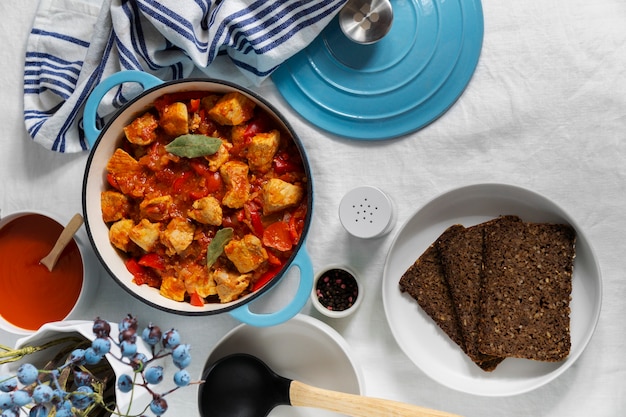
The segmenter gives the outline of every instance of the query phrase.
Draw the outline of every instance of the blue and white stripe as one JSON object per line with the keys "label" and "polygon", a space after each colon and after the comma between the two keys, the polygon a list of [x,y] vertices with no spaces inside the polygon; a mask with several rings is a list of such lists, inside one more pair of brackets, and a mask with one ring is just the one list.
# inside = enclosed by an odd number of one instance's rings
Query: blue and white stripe
{"label": "blue and white stripe", "polygon": [[[214,78],[228,79],[243,84],[259,84],[285,60],[309,44],[342,7],[347,0],[53,0],[42,0],[29,37],[25,59],[24,84],[24,117],[27,130],[35,141],[52,150],[60,152],[79,152],[87,149],[81,128],[82,108],[89,94],[102,78],[121,70],[131,69],[149,72],[164,80],[180,79],[189,76],[195,69]],[[106,117],[136,94],[135,86],[124,86],[106,96],[100,108],[101,116]]]}

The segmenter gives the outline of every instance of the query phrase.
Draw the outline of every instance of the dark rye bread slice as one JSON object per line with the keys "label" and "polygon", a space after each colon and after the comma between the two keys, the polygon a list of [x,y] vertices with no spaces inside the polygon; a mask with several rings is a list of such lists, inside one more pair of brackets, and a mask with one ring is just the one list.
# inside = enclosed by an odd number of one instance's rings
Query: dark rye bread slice
{"label": "dark rye bread slice", "polygon": [[483,255],[483,232],[486,222],[467,228],[458,224],[450,227],[441,235],[437,243],[446,280],[451,295],[466,349],[466,354],[479,366],[486,371],[493,371],[504,358],[480,353],[478,346],[478,332],[481,298]]}
{"label": "dark rye bread slice", "polygon": [[486,225],[484,235],[482,307],[479,335],[479,348],[484,354],[515,357],[552,362],[560,361],[567,357],[571,348],[570,333],[570,305],[576,234],[572,226],[561,224],[525,223],[504,219]]}
{"label": "dark rye bread slice", "polygon": [[400,279],[399,284],[400,290],[410,295],[418,304],[447,335],[453,341],[465,351],[463,340],[448,288],[444,277],[438,250],[435,243],[426,249],[422,255],[407,269]]}

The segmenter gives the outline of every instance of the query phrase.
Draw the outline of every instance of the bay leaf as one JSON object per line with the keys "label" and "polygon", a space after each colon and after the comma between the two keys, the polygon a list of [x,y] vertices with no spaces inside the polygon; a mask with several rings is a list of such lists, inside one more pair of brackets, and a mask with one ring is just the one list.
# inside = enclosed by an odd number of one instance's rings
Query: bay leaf
{"label": "bay leaf", "polygon": [[187,134],[179,136],[166,145],[165,149],[169,152],[177,156],[190,158],[206,156],[212,155],[216,153],[223,142],[218,138],[208,136],[200,134]]}
{"label": "bay leaf", "polygon": [[233,237],[234,236],[234,232],[233,228],[224,228],[219,230],[209,244],[207,248],[207,267],[210,268],[215,262],[223,252],[224,248]]}

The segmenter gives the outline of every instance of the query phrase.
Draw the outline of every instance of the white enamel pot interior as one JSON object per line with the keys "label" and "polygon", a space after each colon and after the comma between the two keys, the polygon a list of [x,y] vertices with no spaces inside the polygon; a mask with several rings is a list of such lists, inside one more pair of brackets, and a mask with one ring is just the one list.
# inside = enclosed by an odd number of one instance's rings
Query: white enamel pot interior
{"label": "white enamel pot interior", "polygon": [[[206,79],[193,79],[165,82],[144,72],[124,71],[115,74],[101,82],[90,95],[85,107],[83,124],[86,138],[91,147],[83,182],[83,207],[86,230],[96,255],[110,276],[127,291],[140,300],[154,307],[173,313],[192,316],[218,314],[226,311],[241,322],[260,327],[277,325],[295,316],[306,305],[313,283],[313,268],[305,243],[311,219],[313,203],[312,182],[309,165],[301,142],[287,121],[268,103],[253,92],[228,82]],[[271,281],[256,291],[229,303],[209,303],[199,307],[183,302],[178,302],[161,296],[157,289],[145,285],[139,286],[133,283],[131,273],[125,268],[123,256],[109,243],[108,228],[102,219],[99,194],[106,188],[106,165],[110,157],[123,139],[123,127],[149,108],[155,100],[162,95],[182,91],[208,91],[219,93],[238,91],[249,97],[270,114],[290,133],[300,152],[307,177],[308,208],[302,236],[289,261]],[[281,306],[277,311],[258,313],[250,309],[250,302],[274,286],[294,266],[299,269],[299,283],[294,296],[285,306]],[[101,130],[98,126],[98,108],[106,94],[114,94],[123,83],[139,83],[143,88],[143,92],[123,106]],[[297,274],[289,274],[290,279]]]}

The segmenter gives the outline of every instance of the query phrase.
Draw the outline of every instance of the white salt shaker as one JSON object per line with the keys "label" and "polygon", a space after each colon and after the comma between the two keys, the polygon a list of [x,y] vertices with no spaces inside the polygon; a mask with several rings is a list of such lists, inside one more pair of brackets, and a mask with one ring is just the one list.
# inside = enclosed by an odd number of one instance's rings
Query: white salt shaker
{"label": "white salt shaker", "polygon": [[395,222],[395,214],[392,200],[379,188],[372,186],[360,186],[349,191],[342,199],[339,206],[339,217],[341,223],[348,233],[356,237],[365,239],[381,237],[387,233],[392,229]]}

